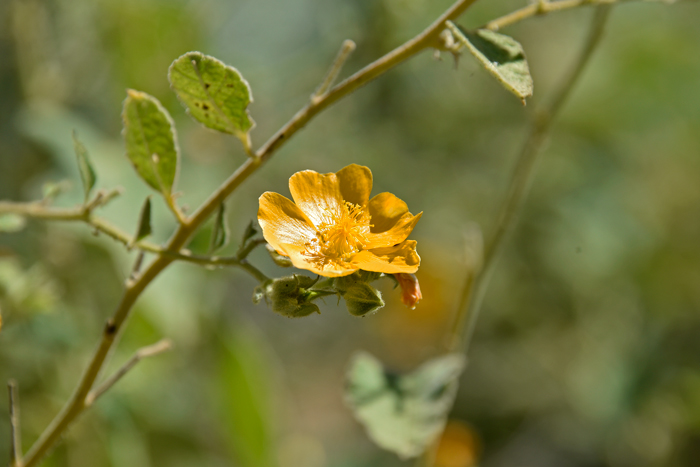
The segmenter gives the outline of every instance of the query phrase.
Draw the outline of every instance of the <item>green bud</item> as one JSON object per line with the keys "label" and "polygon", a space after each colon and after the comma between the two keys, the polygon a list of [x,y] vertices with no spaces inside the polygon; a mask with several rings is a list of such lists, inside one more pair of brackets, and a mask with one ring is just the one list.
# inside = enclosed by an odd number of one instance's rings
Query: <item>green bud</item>
{"label": "green bud", "polygon": [[279,254],[270,244],[265,244],[265,247],[274,263],[281,267],[290,267],[293,265],[289,257]]}
{"label": "green bud", "polygon": [[[291,276],[280,278],[270,280],[263,285],[262,294],[273,311],[288,317],[300,317],[307,316],[313,313],[320,313],[319,308],[309,300],[313,298],[313,293],[306,290],[315,284],[316,280],[306,276],[296,274]],[[255,301],[256,295],[253,296]]]}
{"label": "green bud", "polygon": [[265,293],[263,288],[259,286],[255,288],[253,293],[252,300],[254,304],[258,304],[265,296]]}
{"label": "green bud", "polygon": [[359,270],[354,274],[357,274],[360,280],[367,283],[372,282],[380,278],[382,274],[382,273],[370,271]]}
{"label": "green bud", "polygon": [[355,316],[363,316],[367,314],[373,313],[385,306],[384,302],[379,291],[365,282],[356,282],[354,285],[346,289],[342,294],[349,312]]}

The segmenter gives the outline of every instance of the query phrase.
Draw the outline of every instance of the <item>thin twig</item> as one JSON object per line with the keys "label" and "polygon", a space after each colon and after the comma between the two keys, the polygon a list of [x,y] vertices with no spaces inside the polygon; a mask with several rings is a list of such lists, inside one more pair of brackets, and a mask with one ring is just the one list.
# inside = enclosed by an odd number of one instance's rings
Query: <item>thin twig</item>
{"label": "thin twig", "polygon": [[555,118],[589,61],[602,36],[605,24],[609,16],[610,5],[598,6],[594,16],[591,28],[582,51],[557,92],[555,92],[549,104],[537,112],[533,126],[517,161],[509,187],[509,192],[502,206],[496,228],[485,248],[483,268],[477,278],[468,277],[463,289],[467,290],[468,304],[459,313],[468,313],[468,321],[465,328],[460,329],[451,344],[453,351],[460,347],[467,353],[472,339],[485,293],[499,256],[514,227],[527,195],[534,173],[534,168]]}
{"label": "thin twig", "polygon": [[[127,246],[133,243],[133,237],[107,221],[101,218],[92,215],[92,210],[95,206],[79,206],[72,208],[63,208],[47,207],[43,202],[33,202],[25,203],[0,201],[0,214],[4,214],[11,213],[26,217],[54,221],[82,222],[92,227],[98,232],[104,233],[111,238]],[[155,244],[142,240],[134,244],[133,247],[153,253],[159,253],[163,250]],[[105,198],[101,198],[102,206]]]}
{"label": "thin twig", "polygon": [[16,382],[13,380],[8,381],[9,405],[10,433],[10,467],[21,467],[22,450],[21,441],[20,415],[19,410],[19,399]]}
{"label": "thin twig", "polygon": [[[602,6],[637,1],[641,2],[650,0],[563,0],[553,1],[541,0],[486,23],[482,28],[497,31],[532,17],[545,15],[549,13],[561,11],[587,6]],[[659,2],[668,3],[674,3],[674,0],[658,0]]]}
{"label": "thin twig", "polygon": [[355,50],[356,46],[355,42],[351,40],[345,40],[342,45],[332,65],[323,81],[312,96],[312,101],[318,101],[325,95],[334,83],[342,68],[352,52]]}
{"label": "thin twig", "polygon": [[99,386],[90,392],[86,398],[85,403],[86,407],[92,405],[96,400],[113,386],[137,364],[144,358],[152,357],[172,349],[172,342],[168,339],[163,339],[157,343],[140,349],[133,355],[131,359],[112,375],[108,378]]}

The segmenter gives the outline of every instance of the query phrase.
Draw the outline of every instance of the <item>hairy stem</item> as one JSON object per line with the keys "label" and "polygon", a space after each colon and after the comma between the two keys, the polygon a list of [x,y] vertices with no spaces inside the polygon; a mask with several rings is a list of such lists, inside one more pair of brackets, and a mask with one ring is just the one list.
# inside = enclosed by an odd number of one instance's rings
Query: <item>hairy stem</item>
{"label": "hairy stem", "polygon": [[[227,197],[265,162],[294,134],[319,112],[432,44],[438,37],[446,21],[455,19],[476,0],[459,0],[429,27],[420,34],[378,60],[372,63],[339,84],[318,99],[313,100],[299,112],[231,175],[189,218],[184,218],[163,250],[149,266],[139,275],[126,281],[124,294],[112,318],[108,320],[103,331],[101,340],[74,392],[63,408],[28,452],[23,465],[29,467],[36,466],[58,440],[69,425],[87,407],[86,400],[110,352],[117,340],[136,300],[153,280],[176,259],[172,255],[180,252],[189,239]],[[241,261],[241,266],[251,274],[256,274],[247,263]]]}

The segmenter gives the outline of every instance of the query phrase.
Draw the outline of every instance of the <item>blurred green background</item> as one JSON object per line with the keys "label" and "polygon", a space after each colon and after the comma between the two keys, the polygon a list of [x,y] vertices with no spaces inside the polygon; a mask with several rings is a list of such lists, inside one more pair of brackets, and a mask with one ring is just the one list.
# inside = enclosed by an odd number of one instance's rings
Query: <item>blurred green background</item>
{"label": "blurred green background", "polygon": [[[140,301],[109,369],[115,369],[139,347],[169,336],[176,350],[143,362],[76,423],[44,465],[80,467],[113,466],[369,467],[410,465],[373,446],[344,405],[342,395],[345,366],[355,349],[368,349],[396,369],[408,369],[437,354],[465,272],[465,228],[474,221],[490,232],[519,148],[525,138],[529,113],[559,80],[577,53],[593,12],[581,9],[529,20],[506,30],[524,45],[535,82],[535,96],[525,108],[465,55],[456,69],[451,56],[437,62],[427,51],[330,108],[303,130],[229,200],[230,226],[236,237],[256,215],[258,195],[270,189],[288,196],[287,179],[297,170],[335,171],[352,162],[372,168],[376,193],[390,190],[424,215],[413,234],[424,262],[418,274],[425,298],[413,312],[402,306],[390,284],[382,284],[388,306],[376,315],[358,320],[330,299],[319,315],[292,321],[250,302],[254,281],[239,270],[211,271],[176,263],[152,285]],[[631,3],[615,9],[603,42],[563,111],[541,161],[524,215],[494,275],[452,418],[478,441],[479,466],[596,467],[697,466],[700,458],[700,232],[700,4]],[[195,208],[245,157],[238,141],[210,132],[188,118],[167,85],[167,66],[185,51],[200,50],[238,68],[253,87],[254,144],[258,146],[306,102],[346,37],[359,45],[345,69],[352,72],[417,33],[449,6],[449,0],[199,0],[2,0],[0,8],[0,199],[38,200],[44,182],[69,180],[73,188],[56,202],[71,207],[82,198],[70,133],[75,128],[92,155],[102,189],[123,186],[126,193],[103,210],[105,217],[132,232],[147,190],[128,163],[120,137],[120,111],[126,88],[140,89],[159,98],[177,122],[183,155],[179,184],[183,203]],[[116,303],[134,255],[82,225],[31,222],[24,232],[0,235],[0,303],[4,324],[0,337],[0,381],[19,380],[25,446],[34,440],[67,398]],[[459,23],[472,28],[523,5],[512,0],[478,3]],[[155,240],[165,240],[174,225],[161,201],[157,201]],[[283,275],[260,249],[251,258],[269,275]],[[0,440],[10,437],[5,404],[0,407]],[[439,467],[469,467],[453,455]],[[0,462],[8,458],[8,442],[0,441]]]}

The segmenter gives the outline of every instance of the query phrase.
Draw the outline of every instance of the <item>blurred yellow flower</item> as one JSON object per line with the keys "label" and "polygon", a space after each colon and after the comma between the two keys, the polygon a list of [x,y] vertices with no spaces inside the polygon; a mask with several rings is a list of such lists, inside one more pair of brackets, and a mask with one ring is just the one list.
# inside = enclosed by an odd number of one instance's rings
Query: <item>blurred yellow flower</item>
{"label": "blurred yellow flower", "polygon": [[435,454],[434,463],[434,467],[475,467],[478,462],[480,447],[479,438],[477,434],[470,426],[463,422],[455,420],[450,420],[447,425],[441,437]]}
{"label": "blurred yellow flower", "polygon": [[265,192],[259,199],[258,219],[265,239],[279,254],[289,257],[295,267],[308,270],[320,275],[330,277],[346,276],[358,270],[395,274],[416,272],[420,263],[420,258],[416,252],[416,242],[407,238],[423,213],[414,216],[409,212],[406,203],[390,193],[385,192],[369,198],[372,187],[372,173],[367,167],[352,164],[335,173],[322,174],[309,170],[298,172],[290,177],[289,186],[294,202],[277,193]]}

